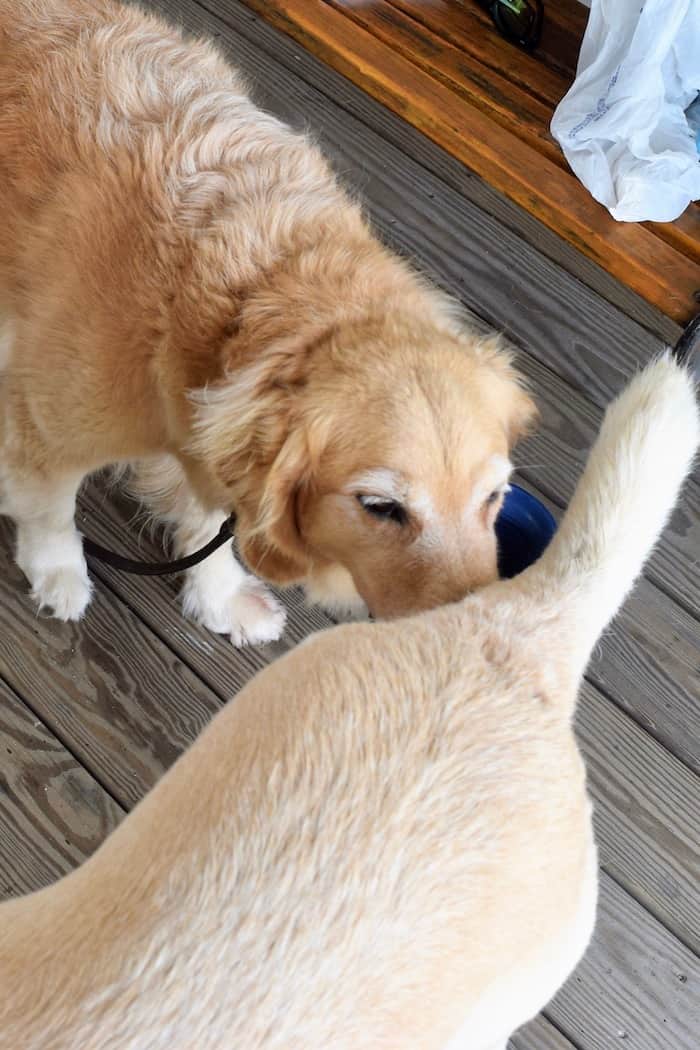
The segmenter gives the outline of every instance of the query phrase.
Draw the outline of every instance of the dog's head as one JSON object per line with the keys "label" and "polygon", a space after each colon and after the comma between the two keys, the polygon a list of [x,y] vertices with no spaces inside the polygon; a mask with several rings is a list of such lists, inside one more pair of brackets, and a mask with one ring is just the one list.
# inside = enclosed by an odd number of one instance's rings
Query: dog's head
{"label": "dog's head", "polygon": [[277,344],[199,400],[196,450],[212,469],[228,505],[238,513],[237,537],[240,553],[253,572],[276,584],[303,583],[310,597],[331,610],[368,608],[375,616],[391,617],[453,601],[497,576],[497,552],[494,525],[510,475],[509,451],[535,418],[534,404],[518,382],[508,356],[495,341],[384,322],[323,331]]}

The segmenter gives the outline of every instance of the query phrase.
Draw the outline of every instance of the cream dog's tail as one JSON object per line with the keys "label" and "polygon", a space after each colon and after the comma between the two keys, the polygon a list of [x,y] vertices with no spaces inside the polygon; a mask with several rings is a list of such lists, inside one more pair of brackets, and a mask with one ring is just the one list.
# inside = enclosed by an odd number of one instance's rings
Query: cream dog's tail
{"label": "cream dog's tail", "polygon": [[581,676],[596,641],[623,602],[666,523],[700,442],[700,420],[693,379],[668,353],[646,367],[608,408],[600,433],[559,530],[541,559],[513,582],[519,581],[527,598],[548,611],[548,619],[557,632],[557,641],[566,645],[566,658],[572,671]]}

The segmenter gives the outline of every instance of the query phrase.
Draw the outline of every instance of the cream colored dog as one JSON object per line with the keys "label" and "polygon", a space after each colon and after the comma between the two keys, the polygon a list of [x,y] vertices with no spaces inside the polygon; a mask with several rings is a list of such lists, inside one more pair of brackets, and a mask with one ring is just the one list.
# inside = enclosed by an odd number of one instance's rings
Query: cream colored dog
{"label": "cream colored dog", "polygon": [[391,624],[342,626],[315,636],[256,677],[88,862],[57,885],[0,907],[0,1047],[4,1050],[424,1050],[504,1050],[510,1032],[541,1009],[576,964],[592,933],[596,896],[596,857],[583,767],[572,731],[575,695],[592,646],[621,603],[670,511],[699,441],[700,425],[691,380],[667,357],[650,366],[613,405],[561,529],[540,562],[512,581],[495,583],[464,601]]}
{"label": "cream colored dog", "polygon": [[[0,0],[0,509],[17,523],[17,558],[38,603],[66,620],[82,616],[92,590],[74,520],[75,494],[84,476],[112,462],[133,465],[133,488],[173,530],[175,554],[187,553],[211,538],[228,512],[236,511],[238,549],[250,569],[275,585],[303,583],[311,597],[330,607],[369,608],[377,617],[399,615],[453,600],[496,577],[495,519],[509,474],[509,450],[535,412],[500,348],[457,325],[456,308],[381,246],[312,143],[253,106],[239,78],[209,44],[187,42],[164,23],[107,0]],[[190,572],[183,589],[184,611],[237,643],[267,641],[280,635],[282,608],[260,582],[243,571],[227,548]]]}

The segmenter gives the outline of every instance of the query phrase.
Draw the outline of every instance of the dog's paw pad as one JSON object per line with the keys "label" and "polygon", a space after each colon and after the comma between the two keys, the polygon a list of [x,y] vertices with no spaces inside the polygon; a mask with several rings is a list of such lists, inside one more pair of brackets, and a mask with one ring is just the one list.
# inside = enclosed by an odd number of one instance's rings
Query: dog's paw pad
{"label": "dog's paw pad", "polygon": [[71,567],[58,568],[49,572],[34,582],[31,595],[41,612],[47,611],[54,617],[64,621],[76,621],[82,618],[91,598],[92,588],[86,569]]}

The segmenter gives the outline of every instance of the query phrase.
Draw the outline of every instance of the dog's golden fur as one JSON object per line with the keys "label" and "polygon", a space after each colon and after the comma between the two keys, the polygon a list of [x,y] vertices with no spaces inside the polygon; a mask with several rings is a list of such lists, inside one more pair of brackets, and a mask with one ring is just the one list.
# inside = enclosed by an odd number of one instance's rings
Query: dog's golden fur
{"label": "dog's golden fur", "polygon": [[[0,393],[4,433],[0,433],[0,511],[16,518],[19,561],[38,601],[66,619],[82,615],[91,589],[72,520],[75,492],[85,475],[111,462],[135,464],[134,488],[172,526],[178,554],[206,540],[232,508],[238,514],[237,541],[244,560],[261,578],[282,585],[299,582],[326,604],[368,605],[376,615],[393,616],[456,598],[496,576],[495,516],[507,479],[509,450],[535,413],[502,349],[457,324],[455,307],[376,241],[359,208],[338,185],[316,146],[253,106],[240,79],[209,44],[187,41],[162,22],[108,0],[0,0]],[[241,642],[279,634],[282,620],[274,599],[223,552],[185,582],[184,606],[195,617]]]}
{"label": "dog's golden fur", "polygon": [[254,679],[87,863],[56,886],[0,907],[0,1049],[14,1050],[504,1050],[511,1031],[541,1009],[575,965],[592,933],[596,895],[596,862],[584,771],[571,728],[576,692],[592,646],[622,600],[665,521],[698,443],[700,423],[691,379],[667,357],[649,367],[612,407],[565,520],[542,560],[514,580],[497,582],[458,603],[384,625],[346,625],[315,636]]}

